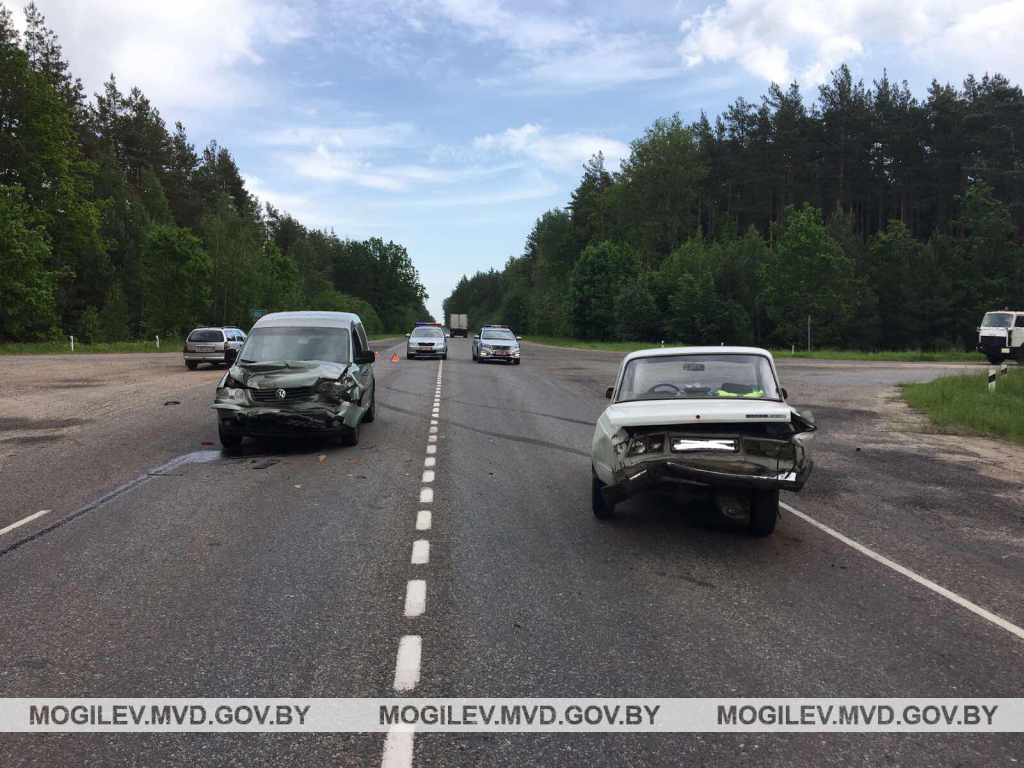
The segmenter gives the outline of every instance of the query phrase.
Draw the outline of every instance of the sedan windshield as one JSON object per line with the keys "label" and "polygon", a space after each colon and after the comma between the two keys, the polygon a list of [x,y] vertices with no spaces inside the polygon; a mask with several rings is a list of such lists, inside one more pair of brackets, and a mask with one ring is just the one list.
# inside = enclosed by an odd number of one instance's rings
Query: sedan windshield
{"label": "sedan windshield", "polygon": [[644,357],[636,358],[627,363],[619,389],[617,402],[654,399],[752,398],[757,399],[780,400],[774,375],[767,358],[758,355],[705,354]]}
{"label": "sedan windshield", "polygon": [[421,328],[413,331],[411,335],[412,338],[444,338],[443,332],[438,328]]}
{"label": "sedan windshield", "polygon": [[481,332],[481,340],[497,340],[514,341],[516,340],[514,335],[511,331],[502,329],[503,330],[485,330]]}
{"label": "sedan windshield", "polygon": [[982,327],[1010,328],[1012,324],[1013,314],[1004,312],[990,312],[985,314],[982,323]]}
{"label": "sedan windshield", "polygon": [[275,361],[317,361],[339,363],[349,363],[349,333],[347,329],[319,327],[265,327],[253,329],[239,354],[239,363],[255,363]]}

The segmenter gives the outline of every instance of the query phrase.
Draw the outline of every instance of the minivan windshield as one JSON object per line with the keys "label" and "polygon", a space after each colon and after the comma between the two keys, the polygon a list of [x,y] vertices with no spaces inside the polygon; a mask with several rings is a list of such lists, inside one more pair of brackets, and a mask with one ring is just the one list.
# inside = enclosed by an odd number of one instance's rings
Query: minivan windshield
{"label": "minivan windshield", "polygon": [[1013,317],[1012,313],[1004,312],[990,312],[985,314],[982,323],[982,327],[1008,328],[1012,327]]}
{"label": "minivan windshield", "polygon": [[250,333],[238,356],[240,364],[279,361],[314,361],[338,363],[349,363],[349,329],[326,327],[256,327]]}
{"label": "minivan windshield", "polygon": [[616,401],[710,398],[740,398],[781,400],[772,369],[767,358],[759,355],[715,354],[695,355],[683,355],[640,357],[629,361],[626,366]]}

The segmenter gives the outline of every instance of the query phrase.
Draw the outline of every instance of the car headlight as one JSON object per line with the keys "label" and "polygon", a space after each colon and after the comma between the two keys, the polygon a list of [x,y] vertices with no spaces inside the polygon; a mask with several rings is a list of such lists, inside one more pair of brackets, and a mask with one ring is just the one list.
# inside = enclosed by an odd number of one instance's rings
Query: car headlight
{"label": "car headlight", "polygon": [[321,394],[334,401],[351,400],[352,392],[357,382],[348,374],[346,374],[339,380],[323,381],[316,389],[317,393]]}
{"label": "car headlight", "polygon": [[244,402],[246,399],[245,388],[226,387],[218,387],[216,391],[216,399],[222,401],[227,401]]}
{"label": "car headlight", "polygon": [[662,433],[655,435],[646,435],[634,437],[630,441],[627,455],[634,456],[660,452],[663,450],[665,437]]}

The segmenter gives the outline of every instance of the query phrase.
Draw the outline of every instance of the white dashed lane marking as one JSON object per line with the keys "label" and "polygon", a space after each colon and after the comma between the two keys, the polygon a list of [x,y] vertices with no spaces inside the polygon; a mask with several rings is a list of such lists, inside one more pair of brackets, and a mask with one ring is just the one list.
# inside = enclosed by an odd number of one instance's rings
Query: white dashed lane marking
{"label": "white dashed lane marking", "polygon": [[428,540],[418,540],[413,542],[411,561],[412,565],[422,565],[429,563],[429,556],[430,546]]}
{"label": "white dashed lane marking", "polygon": [[422,488],[420,492],[420,503],[431,503],[433,500],[433,490],[430,488]]}
{"label": "white dashed lane marking", "polygon": [[424,459],[424,467],[434,467],[436,464],[436,458],[429,456]]}
{"label": "white dashed lane marking", "polygon": [[416,530],[421,531],[430,530],[432,522],[432,513],[428,510],[422,510],[417,513]]}
{"label": "white dashed lane marking", "polygon": [[404,613],[406,617],[411,618],[417,617],[423,614],[425,610],[426,594],[426,580],[418,579],[408,581]]}
{"label": "white dashed lane marking", "polygon": [[435,478],[435,472],[432,470],[424,470],[422,474],[421,482],[425,484],[432,483]]}
{"label": "white dashed lane marking", "polygon": [[910,570],[844,535],[789,505],[784,502],[779,502],[781,507],[866,556],[961,606],[1021,639],[1024,639],[1024,629],[979,606],[934,582]]}
{"label": "white dashed lane marking", "polygon": [[393,688],[397,691],[409,691],[414,689],[419,682],[422,650],[422,641],[420,636],[408,635],[402,637],[399,644]]}

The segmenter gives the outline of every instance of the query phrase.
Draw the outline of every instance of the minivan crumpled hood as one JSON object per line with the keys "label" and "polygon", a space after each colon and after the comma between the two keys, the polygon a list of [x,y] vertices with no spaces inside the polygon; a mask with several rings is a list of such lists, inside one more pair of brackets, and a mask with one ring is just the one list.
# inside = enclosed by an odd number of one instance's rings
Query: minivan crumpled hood
{"label": "minivan crumpled hood", "polygon": [[323,361],[282,361],[274,362],[246,364],[237,364],[229,370],[230,377],[244,386],[253,389],[263,389],[292,388],[312,386],[321,380],[328,379],[338,380],[344,373],[347,365]]}
{"label": "minivan crumpled hood", "polygon": [[614,428],[652,426],[666,426],[679,424],[736,423],[787,423],[791,421],[792,408],[783,402],[738,397],[717,399],[688,399],[632,401],[612,404],[606,410],[607,419]]}

